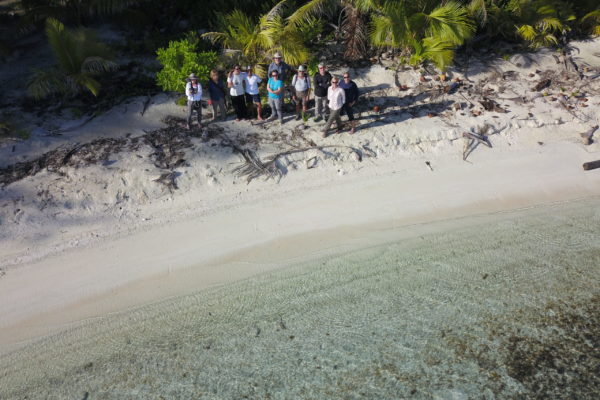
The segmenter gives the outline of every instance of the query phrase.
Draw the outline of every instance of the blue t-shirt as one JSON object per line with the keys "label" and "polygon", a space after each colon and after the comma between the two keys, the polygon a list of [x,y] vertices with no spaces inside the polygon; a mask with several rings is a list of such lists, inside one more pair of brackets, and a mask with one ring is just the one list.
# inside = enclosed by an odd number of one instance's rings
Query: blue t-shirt
{"label": "blue t-shirt", "polygon": [[[270,89],[275,91],[283,87],[283,81],[279,79],[276,81],[272,79],[274,78],[269,78],[268,83],[268,85]],[[278,99],[282,98],[282,92],[278,95],[268,92],[268,94],[269,98]]]}

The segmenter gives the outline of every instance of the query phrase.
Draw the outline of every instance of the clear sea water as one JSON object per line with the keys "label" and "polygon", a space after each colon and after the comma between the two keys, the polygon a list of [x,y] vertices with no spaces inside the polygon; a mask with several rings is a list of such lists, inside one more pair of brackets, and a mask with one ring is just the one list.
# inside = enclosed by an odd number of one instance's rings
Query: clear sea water
{"label": "clear sea water", "polygon": [[416,226],[401,228],[403,240],[392,231],[381,244],[291,266],[255,277],[96,320],[42,340],[0,358],[0,399],[534,399],[600,399],[600,199],[585,200],[429,225],[425,231]]}

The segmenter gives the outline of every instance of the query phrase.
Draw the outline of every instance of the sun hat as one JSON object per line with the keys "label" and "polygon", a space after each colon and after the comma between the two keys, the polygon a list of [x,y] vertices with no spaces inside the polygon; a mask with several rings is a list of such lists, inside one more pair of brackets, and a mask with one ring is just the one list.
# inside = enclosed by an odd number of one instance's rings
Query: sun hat
{"label": "sun hat", "polygon": [[250,70],[253,69],[253,66],[249,65],[246,67],[246,70]]}
{"label": "sun hat", "polygon": [[302,65],[301,64],[298,68],[299,73],[300,72],[302,72],[306,71],[305,67]]}
{"label": "sun hat", "polygon": [[282,56],[280,52],[275,52],[275,55],[274,53],[273,58],[282,58]]}
{"label": "sun hat", "polygon": [[191,73],[188,78],[190,80],[198,80],[198,77],[193,73]]}

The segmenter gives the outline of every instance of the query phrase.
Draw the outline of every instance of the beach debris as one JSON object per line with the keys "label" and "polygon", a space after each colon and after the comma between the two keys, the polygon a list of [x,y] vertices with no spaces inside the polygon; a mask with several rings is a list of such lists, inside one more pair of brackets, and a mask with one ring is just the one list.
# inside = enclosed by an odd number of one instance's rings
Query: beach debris
{"label": "beach debris", "polygon": [[318,157],[316,156],[314,156],[306,160],[306,165],[307,169],[311,169],[316,167],[318,163]]}
{"label": "beach debris", "polygon": [[600,160],[596,160],[596,161],[587,162],[583,164],[583,169],[586,170],[591,170],[600,168]]}
{"label": "beach debris", "polygon": [[430,161],[425,161],[425,164],[428,166],[431,171],[433,171],[433,169],[431,165]]}
{"label": "beach debris", "polygon": [[580,133],[582,140],[585,145],[589,145],[593,143],[593,138],[592,140],[593,135],[598,128],[599,126],[597,125],[592,127],[588,130],[586,132]]}
{"label": "beach debris", "polygon": [[548,88],[551,84],[551,79],[544,79],[541,81],[532,88],[532,90],[538,92],[546,88]]}
{"label": "beach debris", "polygon": [[142,117],[143,117],[150,103],[152,97],[150,93],[149,92],[142,106],[142,109],[140,113]]}
{"label": "beach debris", "polygon": [[287,328],[282,318],[282,316],[280,316],[279,325],[279,326],[282,330],[286,330]]}
{"label": "beach debris", "polygon": [[486,134],[489,129],[489,125],[484,125],[484,127],[480,129],[480,133],[464,132],[462,136],[466,139],[464,148],[463,149],[463,161],[466,161],[469,155],[476,149],[479,144],[483,144],[486,146],[491,148],[492,146],[488,139],[487,134]]}
{"label": "beach debris", "polygon": [[176,181],[176,177],[180,174],[174,171],[172,171],[161,174],[159,178],[153,180],[166,186],[169,191],[172,192],[178,188]]}
{"label": "beach debris", "polygon": [[491,111],[501,113],[506,113],[507,111],[503,108],[495,101],[489,98],[485,97],[481,100],[479,102],[483,107],[486,111]]}

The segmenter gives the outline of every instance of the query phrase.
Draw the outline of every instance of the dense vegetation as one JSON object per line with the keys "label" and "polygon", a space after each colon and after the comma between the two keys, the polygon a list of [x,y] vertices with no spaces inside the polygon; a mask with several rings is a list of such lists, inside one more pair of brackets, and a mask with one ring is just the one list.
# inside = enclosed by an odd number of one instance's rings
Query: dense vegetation
{"label": "dense vegetation", "polygon": [[[522,48],[536,48],[542,46],[564,48],[571,38],[600,34],[600,6],[597,0],[256,0],[223,0],[216,2],[185,0],[160,1],[150,0],[17,0],[3,2],[0,11],[0,59],[9,57],[21,39],[44,32],[56,58],[56,68],[31,73],[29,93],[37,98],[54,95],[64,98],[83,92],[96,96],[102,93],[101,82],[111,82],[106,73],[116,68],[112,54],[123,54],[130,59],[137,57],[158,57],[164,69],[157,75],[158,86],[170,90],[179,90],[178,80],[182,81],[192,68],[203,74],[217,63],[224,67],[238,61],[255,65],[261,74],[273,51],[281,51],[288,62],[295,65],[302,63],[314,65],[319,48],[325,43],[335,41],[342,44],[345,62],[355,63],[384,52],[393,52],[400,62],[416,66],[432,64],[442,71],[452,63],[455,53],[468,44],[469,48],[488,45],[501,40]],[[116,30],[125,32],[126,42],[110,49],[95,38],[91,30],[108,23]],[[209,55],[212,50],[221,53],[220,61]],[[153,74],[157,72],[142,69],[140,73]],[[199,53],[197,57],[188,57],[195,52]]]}

